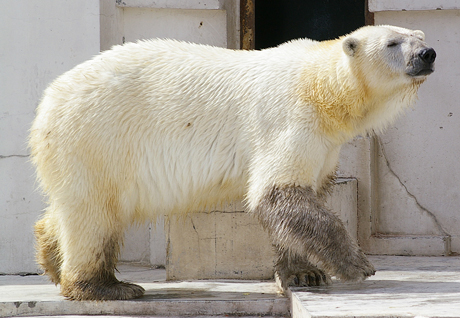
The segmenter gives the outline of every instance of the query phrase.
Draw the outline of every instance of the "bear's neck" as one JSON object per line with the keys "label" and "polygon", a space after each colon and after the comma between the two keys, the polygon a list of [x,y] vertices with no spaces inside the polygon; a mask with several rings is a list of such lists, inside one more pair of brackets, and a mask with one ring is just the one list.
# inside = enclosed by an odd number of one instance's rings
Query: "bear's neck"
{"label": "bear's neck", "polygon": [[317,122],[322,133],[334,139],[347,140],[356,136],[359,124],[365,115],[366,111],[366,104],[370,103],[366,87],[360,87],[354,79],[344,79],[344,70],[341,70],[336,61],[332,60],[328,65],[328,70],[322,70],[317,68],[312,64],[310,69],[305,71],[302,77],[302,85],[301,98],[303,102],[313,107],[317,117]]}

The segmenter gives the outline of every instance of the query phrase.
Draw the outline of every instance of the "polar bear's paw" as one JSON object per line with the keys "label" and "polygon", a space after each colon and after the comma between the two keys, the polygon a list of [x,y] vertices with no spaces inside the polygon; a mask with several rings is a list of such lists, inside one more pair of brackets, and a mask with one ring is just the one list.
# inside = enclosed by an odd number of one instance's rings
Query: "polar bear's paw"
{"label": "polar bear's paw", "polygon": [[288,273],[281,271],[276,272],[276,279],[281,286],[284,290],[290,287],[310,287],[315,286],[328,285],[332,283],[330,276],[321,270],[313,267],[311,268],[302,270],[297,273],[288,272]]}
{"label": "polar bear's paw", "polygon": [[336,277],[344,281],[361,281],[375,274],[376,270],[372,264],[360,250],[350,262],[342,262],[341,267],[336,270]]}
{"label": "polar bear's paw", "polygon": [[291,286],[308,287],[315,286],[328,285],[332,282],[330,276],[323,272],[319,270],[315,271],[311,271],[299,273],[291,276],[286,282]]}
{"label": "polar bear's paw", "polygon": [[80,282],[82,281],[71,284],[62,286],[61,289],[63,296],[70,300],[127,300],[142,297],[145,290],[140,286],[135,284],[117,281],[101,282],[97,283],[91,282]]}

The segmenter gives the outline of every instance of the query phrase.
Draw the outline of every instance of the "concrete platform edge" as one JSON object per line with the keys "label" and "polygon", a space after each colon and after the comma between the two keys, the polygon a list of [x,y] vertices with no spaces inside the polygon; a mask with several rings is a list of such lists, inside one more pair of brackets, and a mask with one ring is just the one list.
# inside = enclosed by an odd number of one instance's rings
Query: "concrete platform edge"
{"label": "concrete platform edge", "polygon": [[86,301],[78,302],[69,301],[35,302],[12,302],[0,303],[0,317],[23,316],[95,315],[115,315],[158,316],[218,316],[222,315],[241,316],[286,316],[289,311],[289,301],[286,297],[277,299],[257,300],[173,300],[140,301],[133,300],[127,301],[116,301],[116,307],[114,302],[107,301],[103,302]]}

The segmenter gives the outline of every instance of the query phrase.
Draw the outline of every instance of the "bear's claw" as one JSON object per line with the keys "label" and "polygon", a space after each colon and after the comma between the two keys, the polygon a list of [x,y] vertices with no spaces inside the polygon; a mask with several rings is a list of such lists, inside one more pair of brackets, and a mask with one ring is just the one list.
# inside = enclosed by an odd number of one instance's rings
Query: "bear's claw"
{"label": "bear's claw", "polygon": [[289,278],[287,282],[288,286],[303,287],[310,287],[315,286],[328,285],[332,282],[330,278],[327,274],[323,273],[315,272],[307,272],[305,273],[301,273],[294,275]]}
{"label": "bear's claw", "polygon": [[321,270],[312,268],[312,269],[289,275],[283,274],[277,272],[276,275],[280,282],[282,288],[286,289],[289,287],[310,287],[315,286],[328,285],[332,283],[330,276]]}

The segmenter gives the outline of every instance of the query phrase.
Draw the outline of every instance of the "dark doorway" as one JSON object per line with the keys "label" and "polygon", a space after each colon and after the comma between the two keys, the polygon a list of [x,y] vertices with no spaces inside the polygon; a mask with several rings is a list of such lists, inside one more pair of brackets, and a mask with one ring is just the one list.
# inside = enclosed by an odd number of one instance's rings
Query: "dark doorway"
{"label": "dark doorway", "polygon": [[333,39],[350,32],[364,25],[365,25],[365,4],[366,0],[324,0],[320,1],[316,0],[257,0],[255,4],[255,48],[259,49],[276,46],[286,41],[298,38],[309,38],[317,40],[322,40]]}

